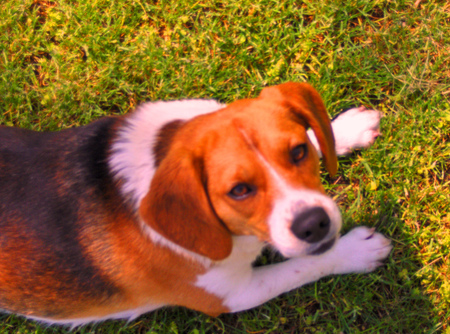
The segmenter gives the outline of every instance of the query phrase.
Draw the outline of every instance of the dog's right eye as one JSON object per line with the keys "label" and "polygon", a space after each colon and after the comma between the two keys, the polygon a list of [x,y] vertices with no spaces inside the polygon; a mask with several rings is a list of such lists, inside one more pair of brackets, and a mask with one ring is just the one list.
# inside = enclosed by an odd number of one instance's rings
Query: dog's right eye
{"label": "dog's right eye", "polygon": [[251,186],[245,183],[239,183],[230,190],[228,194],[231,198],[238,200],[242,200],[248,197],[254,193],[254,187]]}
{"label": "dog's right eye", "polygon": [[298,164],[300,161],[304,159],[307,154],[307,145],[305,144],[302,144],[295,146],[291,151],[290,153],[292,161],[294,164]]}

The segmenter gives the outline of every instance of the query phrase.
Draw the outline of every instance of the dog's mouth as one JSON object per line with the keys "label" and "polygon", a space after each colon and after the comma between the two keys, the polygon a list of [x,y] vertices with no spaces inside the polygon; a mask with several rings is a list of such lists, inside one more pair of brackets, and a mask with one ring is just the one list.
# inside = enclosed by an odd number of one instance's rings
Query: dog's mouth
{"label": "dog's mouth", "polygon": [[334,244],[336,240],[336,238],[334,238],[322,244],[316,249],[312,252],[309,254],[314,255],[319,255],[329,250]]}

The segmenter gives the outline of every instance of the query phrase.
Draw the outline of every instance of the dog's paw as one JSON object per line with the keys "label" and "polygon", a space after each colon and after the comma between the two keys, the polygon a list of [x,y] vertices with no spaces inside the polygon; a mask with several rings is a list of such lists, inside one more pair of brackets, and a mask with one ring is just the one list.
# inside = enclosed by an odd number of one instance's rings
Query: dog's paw
{"label": "dog's paw", "polygon": [[374,270],[382,264],[382,260],[388,256],[392,248],[391,241],[382,235],[366,227],[362,226],[354,229],[339,239],[335,247],[330,251],[334,264],[334,273],[339,274],[361,272],[370,272]]}
{"label": "dog's paw", "polygon": [[369,110],[364,107],[360,107],[351,109],[341,114],[332,122],[332,126],[336,143],[336,153],[339,155],[344,155],[349,153],[355,149],[369,147],[380,134],[379,127],[381,117],[381,113],[376,110]]}

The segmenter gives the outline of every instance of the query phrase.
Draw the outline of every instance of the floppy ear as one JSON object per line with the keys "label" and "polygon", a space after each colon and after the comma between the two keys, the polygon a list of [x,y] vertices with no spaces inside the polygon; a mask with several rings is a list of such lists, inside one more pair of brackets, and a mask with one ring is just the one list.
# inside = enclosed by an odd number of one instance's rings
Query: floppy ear
{"label": "floppy ear", "polygon": [[232,241],[230,233],[216,215],[212,208],[202,180],[202,162],[194,158],[191,153],[177,151],[171,152],[163,159],[152,180],[150,190],[141,203],[139,210],[141,218],[153,229],[158,233],[176,244],[188,250],[207,257],[213,260],[221,260],[229,256],[232,249]]}
{"label": "floppy ear", "polygon": [[330,174],[334,176],[338,168],[334,137],[332,130],[331,123],[322,100],[318,92],[311,86],[305,83],[293,83],[291,82],[272,87],[266,88],[261,92],[261,97],[274,96],[282,97],[291,108],[296,115],[305,120],[308,125],[312,128],[317,139],[324,158],[325,165]]}

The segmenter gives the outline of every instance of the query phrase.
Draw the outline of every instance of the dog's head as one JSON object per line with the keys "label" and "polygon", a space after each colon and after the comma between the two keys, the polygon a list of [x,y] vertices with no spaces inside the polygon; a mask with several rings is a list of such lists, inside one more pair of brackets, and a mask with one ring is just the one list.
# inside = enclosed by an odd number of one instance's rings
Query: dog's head
{"label": "dog's head", "polygon": [[260,240],[270,243],[284,255],[289,257],[322,252],[331,246],[338,233],[341,223],[339,211],[333,201],[324,194],[319,175],[319,158],[306,133],[308,127],[312,128],[319,143],[326,167],[331,175],[337,171],[337,163],[331,126],[323,103],[318,93],[308,84],[289,83],[264,89],[258,98],[238,101],[217,112],[200,116],[186,122],[174,122],[163,128],[154,149],[155,159],[158,165],[149,191],[141,202],[139,212],[144,222],[160,235],[183,248],[215,260],[225,259],[230,253],[232,246],[232,235],[256,235]]}

